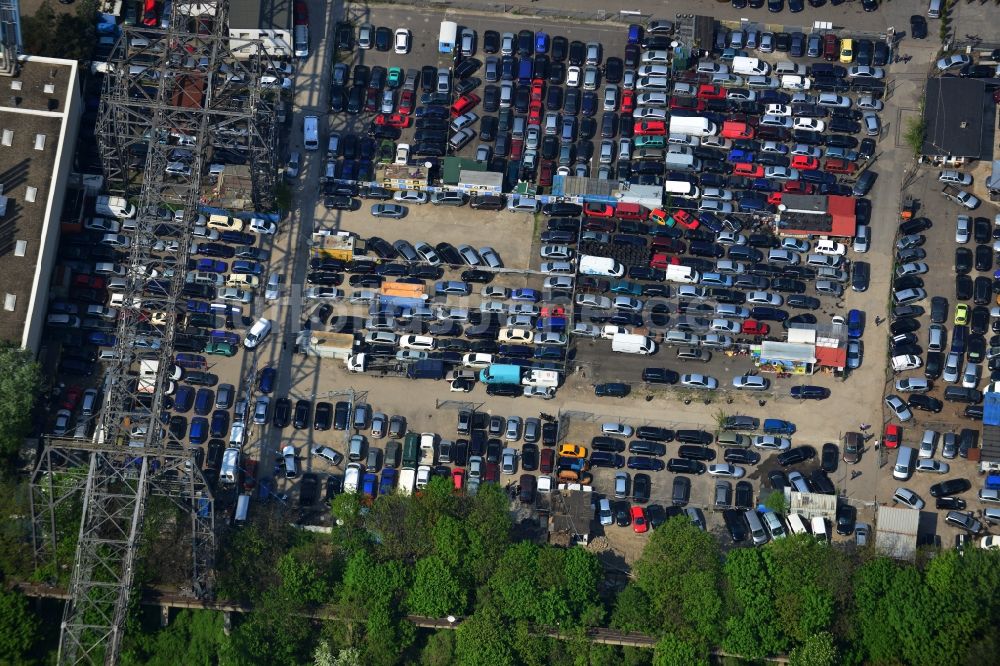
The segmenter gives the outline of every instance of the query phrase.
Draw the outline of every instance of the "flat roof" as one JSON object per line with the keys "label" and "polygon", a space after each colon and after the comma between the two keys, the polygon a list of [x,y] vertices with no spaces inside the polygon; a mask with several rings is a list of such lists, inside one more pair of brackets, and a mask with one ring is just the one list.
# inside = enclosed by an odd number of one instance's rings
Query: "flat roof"
{"label": "flat roof", "polygon": [[812,363],[816,363],[815,352],[815,345],[809,344],[769,341],[764,340],[761,345],[761,357],[762,361],[769,360],[783,360],[795,362]]}
{"label": "flat roof", "polygon": [[878,553],[895,559],[911,561],[915,560],[920,512],[912,509],[887,506],[878,506],[876,513],[875,548]]}
{"label": "flat roof", "polygon": [[75,66],[52,59],[21,58],[21,69],[16,77],[0,79],[0,195],[6,198],[6,212],[0,219],[0,324],[0,339],[21,345],[25,343],[25,327],[32,307],[44,307],[48,293],[34,293],[40,271],[51,271],[52,266],[40,260],[46,233],[59,233],[59,219],[50,219],[52,208],[61,209],[63,192],[53,193],[60,200],[51,202],[52,184],[57,181],[58,160],[72,159],[73,146],[61,146],[62,132],[76,76]]}
{"label": "flat roof", "polygon": [[818,214],[827,212],[827,197],[824,195],[807,195],[783,194],[781,200],[781,209],[794,212]]}
{"label": "flat roof", "polygon": [[248,29],[272,29],[289,30],[291,25],[292,6],[293,0],[229,0],[228,22],[231,30]]}
{"label": "flat roof", "polygon": [[992,101],[988,98],[985,80],[950,76],[940,76],[927,81],[924,115],[926,134],[922,154],[929,155],[963,157],[980,159],[984,156],[992,156],[992,120],[995,114]]}

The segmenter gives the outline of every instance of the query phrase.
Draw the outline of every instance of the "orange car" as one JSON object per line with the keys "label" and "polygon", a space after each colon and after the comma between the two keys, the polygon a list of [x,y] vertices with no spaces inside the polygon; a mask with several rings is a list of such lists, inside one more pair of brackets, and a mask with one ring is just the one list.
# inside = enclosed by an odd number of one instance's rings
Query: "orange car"
{"label": "orange car", "polygon": [[633,127],[635,135],[650,135],[665,136],[667,133],[667,124],[661,120],[650,120],[646,121],[639,121],[635,122]]}
{"label": "orange car", "polygon": [[558,455],[563,457],[586,458],[587,456],[587,450],[581,446],[573,444],[561,444],[558,450]]}

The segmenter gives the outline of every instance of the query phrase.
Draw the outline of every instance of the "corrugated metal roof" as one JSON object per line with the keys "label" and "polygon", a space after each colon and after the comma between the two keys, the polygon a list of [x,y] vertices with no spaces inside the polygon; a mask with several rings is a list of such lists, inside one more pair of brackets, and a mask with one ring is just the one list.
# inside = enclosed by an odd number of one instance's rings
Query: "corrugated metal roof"
{"label": "corrugated metal roof", "polygon": [[879,506],[876,515],[876,527],[875,546],[878,553],[897,559],[913,561],[916,553],[919,518],[920,512],[911,509],[886,506]]}
{"label": "corrugated metal roof", "polygon": [[989,462],[1000,462],[1000,427],[993,425],[983,425],[982,434],[980,445],[980,459]]}
{"label": "corrugated metal roof", "polygon": [[837,496],[817,493],[801,493],[797,491],[790,491],[790,499],[789,506],[790,512],[799,514],[808,519],[818,516],[826,518],[832,522],[836,519]]}
{"label": "corrugated metal roof", "polygon": [[983,421],[984,425],[1000,426],[1000,393],[992,392],[987,392],[984,397],[984,410]]}
{"label": "corrugated metal roof", "polygon": [[764,341],[761,346],[761,360],[783,360],[808,363],[815,363],[815,346],[811,344],[804,344],[770,341]]}

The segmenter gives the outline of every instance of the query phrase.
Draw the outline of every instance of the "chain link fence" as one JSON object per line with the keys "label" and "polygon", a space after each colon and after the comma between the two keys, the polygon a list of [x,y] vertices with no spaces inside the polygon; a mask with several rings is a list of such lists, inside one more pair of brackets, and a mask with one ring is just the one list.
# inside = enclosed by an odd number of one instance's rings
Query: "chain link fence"
{"label": "chain link fence", "polygon": [[421,0],[393,0],[393,2],[367,2],[369,6],[388,5],[392,6],[405,5],[414,6],[424,10],[455,11],[459,10],[480,13],[532,17],[556,20],[560,19],[599,23],[620,23],[624,25],[631,23],[645,23],[652,18],[652,14],[628,10],[606,10],[576,11],[567,9],[538,7],[533,4],[495,3],[455,0],[432,0],[428,2]]}

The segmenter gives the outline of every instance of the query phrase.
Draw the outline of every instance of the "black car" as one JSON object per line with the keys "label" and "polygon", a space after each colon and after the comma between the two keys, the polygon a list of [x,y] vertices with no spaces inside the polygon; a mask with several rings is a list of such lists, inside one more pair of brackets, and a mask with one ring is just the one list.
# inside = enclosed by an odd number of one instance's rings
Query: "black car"
{"label": "black car", "polygon": [[960,498],[954,497],[944,496],[942,497],[938,497],[935,502],[935,508],[939,510],[965,510],[967,506],[966,501]]}
{"label": "black car", "polygon": [[551,39],[550,54],[553,61],[560,62],[564,61],[566,59],[569,45],[567,38],[560,36],[556,36]]}
{"label": "black car", "polygon": [[804,462],[815,457],[815,450],[810,446],[806,445],[792,448],[780,454],[777,458],[778,464],[784,467]]}
{"label": "black car", "polygon": [[838,465],[839,455],[839,450],[836,444],[830,443],[823,444],[821,455],[821,468],[826,472],[831,473],[836,471]]}
{"label": "black car", "polygon": [[748,533],[743,511],[734,509],[727,509],[723,511],[723,518],[730,536],[735,543],[739,543],[745,541]]}
{"label": "black car", "polygon": [[301,399],[296,402],[293,419],[293,425],[295,429],[305,429],[309,427],[311,421],[312,405],[311,400]]}
{"label": "black car", "polygon": [[651,492],[651,477],[646,474],[638,473],[634,475],[632,483],[632,498],[634,502],[641,503],[645,503],[649,500]]}
{"label": "black car", "polygon": [[928,34],[926,19],[920,15],[910,15],[910,36],[914,39],[925,39]]}
{"label": "black car", "polygon": [[642,426],[637,429],[636,434],[638,438],[656,441],[664,441],[669,442],[674,440],[674,432],[670,429],[653,426]]}
{"label": "black car", "polygon": [[674,506],[683,506],[687,505],[690,499],[690,493],[691,483],[688,478],[682,476],[678,476],[673,479],[671,494],[671,501]]}
{"label": "black car", "polygon": [[710,449],[706,446],[688,445],[681,445],[678,449],[678,457],[690,460],[711,461],[716,458],[716,454],[714,450]]}
{"label": "black car", "polygon": [[963,275],[967,274],[971,271],[973,263],[973,252],[967,248],[961,247],[955,249],[954,268],[955,272],[959,275]]}
{"label": "black car", "polygon": [[849,535],[854,532],[857,513],[856,509],[845,501],[838,503],[836,514],[837,533],[841,535]]}
{"label": "black car", "polygon": [[969,275],[958,274],[955,279],[955,287],[956,299],[962,301],[966,301],[971,299],[973,295],[973,281]]}
{"label": "black car", "polygon": [[914,394],[909,397],[907,404],[911,409],[915,409],[937,413],[941,412],[943,405],[942,401],[936,398],[927,395],[919,394]]}
{"label": "black car", "polygon": [[743,464],[756,465],[760,460],[760,455],[756,452],[750,449],[728,448],[724,452],[724,461],[729,463],[738,464]]}
{"label": "black car", "polygon": [[809,486],[813,492],[832,495],[836,493],[834,485],[832,481],[824,470],[820,469],[814,471],[808,476],[807,481]]}
{"label": "black car", "polygon": [[782,490],[790,485],[787,475],[783,470],[776,469],[768,473],[768,482],[773,490],[781,491]]}
{"label": "black car", "polygon": [[943,497],[948,497],[963,493],[971,489],[971,483],[968,479],[962,478],[953,478],[937,483],[931,486],[929,490],[931,496],[936,498]]}
{"label": "black car", "polygon": [[643,368],[642,377],[643,381],[648,383],[667,384],[676,384],[679,380],[679,373],[665,368],[651,367]]}
{"label": "black car", "polygon": [[527,443],[521,447],[521,466],[523,471],[533,471],[537,470],[539,462],[539,450],[537,444]]}
{"label": "black car", "polygon": [[665,466],[667,470],[674,473],[698,475],[704,474],[706,470],[706,466],[702,463],[695,460],[682,458],[670,458]]}
{"label": "black car", "polygon": [[991,242],[992,228],[988,219],[981,217],[976,217],[973,221],[973,239],[978,245]]}
{"label": "black car", "polygon": [[870,265],[866,262],[860,261],[856,261],[852,264],[851,283],[852,290],[859,292],[863,292],[867,290],[870,282]]}

